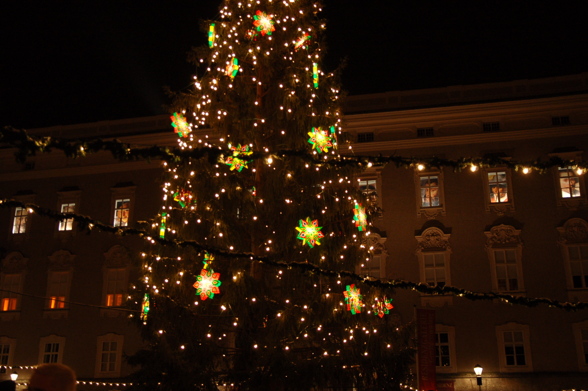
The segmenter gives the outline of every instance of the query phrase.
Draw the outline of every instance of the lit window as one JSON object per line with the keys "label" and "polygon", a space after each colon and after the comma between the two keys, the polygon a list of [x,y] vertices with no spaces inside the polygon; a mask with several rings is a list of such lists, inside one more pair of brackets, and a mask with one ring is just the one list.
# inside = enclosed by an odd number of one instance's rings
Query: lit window
{"label": "lit window", "polygon": [[[74,221],[73,216],[72,218],[68,218],[59,222],[58,229],[60,231],[71,231],[73,228],[73,223]],[[75,211],[75,203],[65,203],[61,205],[61,213],[74,213]]]}
{"label": "lit window", "polygon": [[130,199],[126,198],[122,199],[115,199],[114,216],[113,225],[116,227],[125,227],[129,225],[130,203]]}
{"label": "lit window", "polygon": [[440,207],[439,176],[435,175],[426,175],[424,176],[420,176],[420,187],[421,207]]}
{"label": "lit window", "polygon": [[122,306],[123,302],[123,298],[126,292],[127,286],[127,277],[128,273],[126,269],[107,269],[105,275],[106,280],[105,283],[106,288],[105,297],[105,305],[108,307],[118,307]]}
{"label": "lit window", "polygon": [[580,188],[580,182],[579,178],[572,168],[568,166],[568,168],[558,168],[559,178],[559,184],[562,198],[573,198],[582,196]]}
{"label": "lit window", "polygon": [[509,203],[509,198],[508,193],[509,193],[507,177],[506,171],[490,171],[487,173],[488,177],[488,186],[490,203],[492,204]]}
{"label": "lit window", "polygon": [[436,340],[436,356],[435,358],[437,367],[450,367],[451,365],[450,347],[449,342],[449,334],[445,332],[441,332],[435,334]]}
{"label": "lit window", "polygon": [[13,274],[2,274],[0,288],[1,286],[0,295],[0,311],[16,311],[19,307],[20,294],[22,287],[22,273],[15,273]]}
{"label": "lit window", "polygon": [[48,276],[47,295],[48,299],[47,304],[47,309],[66,309],[66,301],[69,293],[71,278],[71,271],[50,271]]}
{"label": "lit window", "polygon": [[26,225],[27,221],[28,213],[27,209],[22,207],[16,207],[14,216],[12,232],[14,234],[22,234],[26,232]]}
{"label": "lit window", "polygon": [[499,362],[501,370],[507,372],[532,371],[529,330],[528,326],[514,323],[510,323],[496,327],[498,341],[499,357]]}

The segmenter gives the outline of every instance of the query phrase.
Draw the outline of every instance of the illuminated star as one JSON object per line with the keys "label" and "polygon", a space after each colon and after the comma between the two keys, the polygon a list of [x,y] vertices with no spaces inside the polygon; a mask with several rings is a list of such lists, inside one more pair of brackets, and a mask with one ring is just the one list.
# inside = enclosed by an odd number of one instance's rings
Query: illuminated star
{"label": "illuminated star", "polygon": [[361,308],[363,304],[362,301],[362,296],[360,293],[360,289],[356,288],[354,284],[346,285],[346,291],[343,292],[345,297],[345,301],[347,305],[347,310],[351,312],[354,315],[361,312]]}
{"label": "illuminated star", "polygon": [[296,227],[296,229],[299,233],[297,238],[301,240],[303,245],[308,244],[310,248],[313,248],[315,244],[320,245],[321,244],[319,240],[324,237],[323,233],[320,230],[323,228],[318,226],[318,220],[311,221],[309,217],[307,217],[306,220],[299,220],[299,227]]}
{"label": "illuminated star", "polygon": [[176,112],[169,118],[172,120],[172,125],[174,128],[174,132],[178,134],[178,136],[183,138],[188,137],[188,135],[191,131],[190,126],[183,115]]}
{"label": "illuminated star", "polygon": [[320,127],[313,127],[311,132],[306,133],[311,137],[308,140],[308,141],[318,153],[324,152],[327,153],[329,149],[334,146],[334,136],[331,135],[334,134],[334,127],[331,127],[330,132],[328,130],[324,130]]}
{"label": "illuminated star", "polygon": [[354,218],[355,225],[358,229],[359,231],[363,231],[366,229],[367,225],[367,217],[365,212],[365,208],[360,204],[356,203],[355,205],[354,214],[355,214],[353,220]]}
{"label": "illuminated star", "polygon": [[230,77],[232,80],[238,73],[239,69],[238,60],[237,58],[233,58],[227,65],[225,74]]}
{"label": "illuminated star", "polygon": [[212,269],[208,270],[205,268],[203,268],[200,275],[197,276],[197,281],[193,285],[194,288],[196,288],[196,294],[200,296],[201,300],[205,300],[208,298],[213,299],[215,294],[219,294],[220,292],[219,286],[221,285],[221,281],[219,279],[221,273],[215,273]]}
{"label": "illuminated star", "polygon": [[254,16],[254,20],[253,24],[257,31],[261,33],[263,37],[266,35],[271,35],[273,31],[275,31],[273,16],[269,16],[264,12],[258,10]]}
{"label": "illuminated star", "polygon": [[303,33],[302,37],[299,38],[296,42],[294,46],[294,47],[296,51],[300,49],[301,48],[306,47],[306,42],[312,38],[308,33]]}
{"label": "illuminated star", "polygon": [[386,315],[389,314],[389,310],[393,309],[395,307],[390,303],[394,300],[392,299],[388,299],[384,296],[383,300],[378,300],[376,297],[373,307],[374,314],[382,318]]}

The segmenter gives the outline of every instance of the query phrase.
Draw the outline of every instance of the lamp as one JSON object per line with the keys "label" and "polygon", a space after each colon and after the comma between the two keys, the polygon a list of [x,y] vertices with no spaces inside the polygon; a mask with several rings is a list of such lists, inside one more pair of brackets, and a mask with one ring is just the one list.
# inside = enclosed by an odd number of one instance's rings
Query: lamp
{"label": "lamp", "polygon": [[482,385],[482,376],[483,368],[478,364],[474,367],[474,371],[476,375],[477,381],[477,385],[481,387]]}
{"label": "lamp", "polygon": [[10,375],[11,380],[15,383],[18,377],[18,373],[15,371],[13,371]]}

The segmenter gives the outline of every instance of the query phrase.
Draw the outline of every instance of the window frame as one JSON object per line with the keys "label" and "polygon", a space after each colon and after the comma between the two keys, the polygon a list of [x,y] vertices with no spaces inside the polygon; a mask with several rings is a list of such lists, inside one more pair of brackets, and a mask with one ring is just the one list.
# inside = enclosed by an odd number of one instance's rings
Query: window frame
{"label": "window frame", "polygon": [[[19,241],[27,237],[30,231],[31,227],[31,218],[33,215],[32,211],[25,207],[18,207],[11,208],[10,230],[9,228],[10,237],[12,240]],[[30,193],[27,191],[14,196],[13,199],[24,204],[30,204],[34,203],[35,194],[21,194],[24,193]],[[15,232],[15,228],[17,219],[24,220],[18,225],[19,227],[18,232]],[[23,211],[24,213],[17,215],[18,211]]]}
{"label": "window frame", "polygon": [[[364,194],[366,201],[376,212],[370,216],[374,219],[380,218],[383,216],[382,212],[382,191],[381,168],[373,168],[373,167],[365,170],[360,177],[357,178],[357,185],[360,191]],[[365,186],[369,186],[374,183],[375,189],[362,189],[362,182],[366,182]]]}
{"label": "window frame", "polygon": [[[501,216],[508,212],[511,212],[515,210],[515,200],[512,182],[512,170],[505,167],[495,167],[491,168],[487,168],[483,170],[482,181],[485,205],[485,210],[489,212],[493,212]],[[500,200],[500,197],[496,203],[492,199],[492,195],[494,194],[492,186],[497,186],[499,190],[502,184],[507,190],[506,192],[507,200]],[[499,173],[504,173],[504,180],[498,180],[494,182],[489,179],[491,173],[496,173],[498,178]]]}
{"label": "window frame", "polygon": [[[443,170],[421,170],[415,169],[415,173],[414,178],[415,184],[416,206],[417,216],[423,216],[429,219],[432,219],[446,214],[445,206],[444,187],[444,179]],[[430,189],[430,182],[432,177],[436,177],[437,181],[437,194],[438,204],[429,206],[423,205],[424,203],[423,199],[431,198],[430,196],[426,198],[427,189],[429,189],[429,195],[431,194]],[[429,187],[423,185],[423,179],[427,177],[427,183],[429,183]]]}
{"label": "window frame", "polygon": [[583,372],[588,372],[588,320],[585,321],[574,323],[572,325],[576,349],[578,362],[578,369]]}
{"label": "window frame", "polygon": [[[499,363],[499,368],[501,372],[506,372],[510,373],[517,372],[532,372],[533,370],[531,346],[530,345],[530,337],[529,326],[512,322],[504,324],[495,327],[496,332]],[[507,365],[507,354],[506,349],[507,345],[507,341],[505,341],[505,333],[521,333],[522,337],[522,346],[524,351],[525,365]]]}
{"label": "window frame", "polygon": [[[11,367],[13,364],[15,348],[16,348],[16,339],[4,336],[0,336],[0,368],[5,367]],[[8,353],[3,353],[4,347],[8,347]]]}
{"label": "window frame", "polygon": [[575,247],[588,247],[588,222],[581,218],[570,218],[561,226],[557,228],[559,236],[557,244],[560,248],[566,277],[566,284],[568,296],[568,300],[573,301],[584,301],[588,300],[588,265],[585,269],[581,264],[585,287],[575,287],[573,279],[573,266],[570,257],[570,248]]}
{"label": "window frame", "polygon": [[[521,231],[514,228],[513,226],[501,224],[497,226],[492,227],[490,231],[484,232],[487,238],[486,247],[487,253],[491,268],[492,287],[495,292],[513,294],[522,296],[526,293],[525,289],[522,259],[522,241],[520,237]],[[517,275],[517,290],[512,290],[500,289],[498,280],[499,274],[496,259],[496,253],[500,251],[512,251],[515,258],[515,268]]]}
{"label": "window frame", "polygon": [[[128,267],[123,267],[119,268],[104,268],[103,305],[109,308],[118,308],[123,306],[125,301],[125,297],[128,291],[129,271]],[[110,300],[111,295],[115,300]],[[117,301],[117,296],[121,296],[119,298]]]}
{"label": "window frame", "polygon": [[369,251],[370,255],[370,259],[358,264],[355,271],[359,274],[368,276],[379,279],[386,278],[386,268],[388,253],[384,245],[387,239],[387,238],[373,232],[368,236],[364,236],[364,244]]}
{"label": "window frame", "polygon": [[[441,229],[437,227],[430,227],[423,230],[421,234],[415,236],[417,243],[416,255],[419,267],[419,281],[433,287],[427,281],[425,258],[428,255],[434,255],[443,254],[444,260],[444,274],[445,280],[443,286],[451,286],[451,256],[452,250],[449,242],[451,234],[446,233]],[[443,295],[437,295],[421,294],[421,305],[428,305],[436,307],[444,305],[453,305],[453,295],[449,294]]]}
{"label": "window frame", "polygon": [[[20,272],[13,273],[0,273],[0,287],[3,289],[0,293],[0,312],[4,313],[17,312],[21,310],[21,296],[23,288],[24,277],[24,273]],[[15,281],[6,281],[9,279],[15,278]],[[5,309],[10,305],[11,309]]]}
{"label": "window frame", "polygon": [[456,373],[457,371],[456,351],[455,344],[455,328],[456,327],[442,324],[435,324],[435,335],[436,343],[435,341],[436,359],[439,352],[438,336],[442,333],[448,335],[448,341],[446,345],[448,347],[450,364],[449,366],[440,366],[436,365],[436,372],[441,373]]}
{"label": "window frame", "polygon": [[[96,348],[95,373],[94,376],[97,378],[116,378],[120,377],[121,371],[123,346],[124,342],[124,335],[112,333],[108,333],[97,337]],[[111,359],[113,352],[115,360],[113,370],[104,370],[103,367],[104,362],[103,360],[105,352]],[[116,343],[116,350],[110,350],[104,351],[104,343],[109,344]],[[111,363],[109,359],[107,363]]]}
{"label": "window frame", "polygon": [[[63,355],[65,348],[65,342],[67,338],[53,334],[48,336],[40,338],[39,345],[39,363],[57,363],[61,364],[63,359]],[[59,346],[57,352],[46,352],[47,346],[51,344]],[[45,361],[45,356],[56,357],[56,361]]]}
{"label": "window frame", "polygon": [[[46,295],[47,299],[45,309],[50,311],[67,310],[69,309],[70,292],[72,277],[72,270],[49,270],[47,280],[47,291]],[[63,279],[60,281],[55,281],[60,275]],[[57,307],[51,306],[56,302]]]}
{"label": "window frame", "polygon": [[[132,222],[134,217],[134,213],[135,195],[136,185],[127,185],[125,186],[116,186],[111,189],[111,206],[110,221],[113,227],[127,228],[132,226]],[[117,209],[117,201],[121,201],[128,200],[129,204],[128,210],[127,223],[126,225],[117,224],[117,211],[122,209]]]}

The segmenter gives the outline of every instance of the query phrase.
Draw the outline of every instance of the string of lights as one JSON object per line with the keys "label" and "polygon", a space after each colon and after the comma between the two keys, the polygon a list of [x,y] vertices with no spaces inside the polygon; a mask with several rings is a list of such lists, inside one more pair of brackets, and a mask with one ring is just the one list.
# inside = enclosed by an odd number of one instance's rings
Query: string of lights
{"label": "string of lights", "polygon": [[240,261],[251,262],[257,262],[277,268],[296,269],[302,272],[338,279],[345,278],[370,286],[390,290],[397,289],[410,290],[429,295],[453,295],[470,300],[499,301],[505,303],[531,307],[543,305],[568,311],[575,311],[588,309],[588,302],[566,302],[545,298],[535,298],[516,296],[493,292],[477,292],[457,287],[449,286],[430,285],[425,283],[402,280],[383,280],[343,270],[328,270],[314,264],[305,262],[287,262],[266,256],[256,255],[252,253],[234,252],[192,241],[171,240],[155,236],[146,231],[134,228],[114,227],[94,220],[89,217],[71,213],[60,213],[29,203],[23,203],[15,200],[4,199],[0,201],[0,207],[9,208],[22,207],[33,213],[59,221],[72,218],[77,223],[80,230],[90,230],[95,229],[123,236],[136,235],[144,238],[151,243],[165,246],[190,247],[199,252],[206,252]]}
{"label": "string of lights", "polygon": [[[6,127],[0,131],[0,141],[18,150],[15,154],[16,161],[23,162],[28,157],[57,150],[62,151],[68,158],[80,158],[90,154],[106,151],[111,153],[113,157],[121,161],[146,160],[162,160],[167,162],[206,158],[212,161],[218,161],[225,156],[231,156],[233,151],[218,147],[208,146],[186,149],[154,146],[146,147],[135,147],[117,140],[94,139],[86,141],[74,141],[50,137],[37,137],[29,135],[26,131]],[[510,168],[525,174],[535,171],[542,173],[553,167],[571,167],[581,176],[588,168],[588,162],[569,160],[554,156],[544,159],[537,159],[533,161],[517,161],[494,156],[482,157],[462,157],[455,159],[449,159],[437,157],[424,158],[397,156],[340,155],[336,157],[319,158],[317,153],[300,150],[281,149],[277,151],[253,151],[248,154],[248,160],[252,162],[258,159],[264,160],[287,157],[297,157],[309,163],[320,165],[345,166],[358,166],[362,168],[392,164],[400,168],[412,168],[423,170],[429,167],[448,167],[455,171],[469,170],[474,172],[479,168],[500,166]]]}

